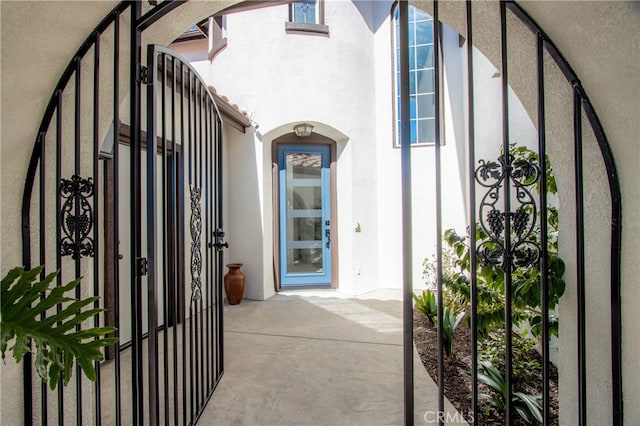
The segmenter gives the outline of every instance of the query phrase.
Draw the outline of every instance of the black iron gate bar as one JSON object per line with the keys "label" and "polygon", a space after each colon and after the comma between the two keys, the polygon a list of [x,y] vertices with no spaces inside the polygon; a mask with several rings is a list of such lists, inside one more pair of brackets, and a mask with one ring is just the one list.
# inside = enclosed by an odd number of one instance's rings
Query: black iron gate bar
{"label": "black iron gate bar", "polygon": [[[512,264],[510,260],[504,262],[505,314],[505,383],[506,387],[505,404],[505,423],[511,425],[515,418],[513,411],[512,354],[512,332],[513,328],[512,319]],[[502,97],[502,150],[505,157],[509,157],[509,114],[508,91],[509,84],[507,48],[507,23],[505,2],[500,1],[500,10],[501,69]],[[508,168],[503,168],[504,180],[504,207],[504,255],[508,257],[512,255],[511,238],[511,217],[507,213],[511,211],[511,176]],[[477,345],[477,341],[472,343]],[[549,368],[545,364],[544,368]]]}
{"label": "black iron gate bar", "polygon": [[[540,245],[544,248],[548,247],[547,207],[546,150],[545,96],[544,85],[544,51],[541,37],[538,33],[536,44],[537,68],[538,122],[538,149],[541,174],[539,198],[540,212]],[[543,364],[543,385],[542,400],[543,410],[542,415],[544,424],[548,424],[550,420],[550,392],[549,388],[550,376],[549,367],[549,323],[548,314],[549,310],[548,295],[548,274],[541,272],[541,309],[545,314],[542,318],[542,329],[541,348]],[[549,266],[548,250],[541,250],[540,271],[547,271]]]}
{"label": "black iron gate bar", "polygon": [[403,363],[404,405],[404,419],[405,425],[410,426],[414,424],[414,383],[413,360],[413,309],[412,294],[413,290],[412,239],[413,234],[412,227],[411,166],[410,125],[409,98],[410,90],[409,80],[408,1],[399,1],[398,6],[400,30],[398,35],[399,39],[399,56],[400,106],[399,110],[400,118],[401,169],[402,199],[402,227],[403,287]]}
{"label": "black iron gate bar", "polygon": [[[115,194],[119,193],[119,145],[118,136],[120,132],[120,125],[119,120],[120,114],[119,110],[120,106],[119,98],[120,88],[119,75],[120,69],[119,65],[120,59],[120,12],[114,13],[114,65],[113,69],[114,75],[113,124],[114,128],[113,151],[113,186]],[[119,338],[120,310],[119,302],[120,288],[120,271],[119,262],[115,260],[119,258],[119,244],[113,244],[113,249],[112,258],[114,259],[113,266],[114,271],[113,275],[114,295],[113,301],[114,321],[116,328],[115,336]],[[122,409],[121,394],[121,377],[120,377],[121,365],[120,350],[114,350],[114,379],[115,385],[114,390],[115,408],[116,416],[115,420],[116,426],[120,426],[121,422],[120,414]],[[114,236],[120,235],[119,226],[119,197],[114,197],[112,216]]]}
{"label": "black iron gate bar", "polygon": [[[69,65],[66,67],[45,110],[28,167],[22,205],[23,264],[29,269],[32,265],[30,213],[33,187],[38,172],[39,194],[38,263],[47,264],[46,225],[49,216],[44,208],[48,199],[45,189],[47,183],[46,142],[51,125],[55,121],[55,211],[62,212],[63,95],[74,76],[73,127],[74,176],[93,194],[99,188],[98,123],[99,115],[101,37],[108,28],[113,28],[113,155],[114,171],[112,184],[117,194],[119,186],[120,16],[130,7],[131,202],[135,212],[140,212],[141,195],[136,193],[141,179],[140,154],[142,148],[139,132],[141,103],[141,32],[185,1],[164,1],[142,16],[142,4],[135,1],[122,2],[96,28],[80,47]],[[587,424],[586,385],[586,324],[584,303],[584,194],[582,192],[582,119],[583,112],[595,134],[607,170],[612,210],[611,212],[610,296],[611,296],[612,424],[623,424],[622,372],[621,371],[621,307],[620,307],[621,195],[612,154],[601,124],[575,73],[548,37],[514,1],[500,1],[502,76],[503,76],[503,150],[508,147],[508,100],[505,93],[508,86],[506,16],[508,10],[537,35],[538,151],[541,171],[546,170],[544,52],[548,53],[573,87],[577,240],[578,251],[578,380],[580,424]],[[166,128],[162,122],[163,173],[174,197],[185,198],[178,171],[184,159],[176,153],[176,109],[180,109],[181,140],[185,141],[185,91],[189,92],[187,101],[189,155],[194,155],[198,162],[216,162],[217,171],[207,170],[203,181],[208,181],[204,204],[214,211],[214,218],[205,218],[205,238],[211,238],[212,230],[217,249],[223,221],[218,214],[222,192],[213,190],[222,183],[221,157],[221,120],[208,106],[209,101],[203,99],[205,86],[198,86],[185,64],[171,57],[172,79],[171,120],[172,121],[172,146],[171,173],[168,173]],[[182,354],[182,383],[183,424],[196,422],[212,393],[202,393],[212,383],[216,384],[222,374],[222,338],[219,326],[222,324],[222,311],[208,308],[205,312],[201,298],[190,316],[190,324],[207,325],[206,339],[190,325],[189,361],[200,373],[188,386],[197,388],[187,396],[186,351]],[[408,117],[408,49],[400,49],[403,207],[405,424],[414,424],[411,293],[411,171]],[[132,364],[133,410],[136,423],[142,423],[145,420],[143,408],[142,319],[140,310],[134,309],[141,304],[141,274],[144,265],[139,238],[142,237],[141,214],[131,214],[131,236],[134,259],[130,272],[136,283],[131,290],[133,333],[132,351],[136,359]],[[99,208],[85,211],[83,207],[90,196],[95,206],[99,205],[97,196],[76,193],[69,198],[67,212],[74,229],[67,228],[65,234],[73,248],[67,253],[74,257],[75,275],[80,276],[80,246],[93,239],[94,292],[99,292],[98,231]],[[81,61],[93,49],[93,177],[85,180],[81,175]],[[473,383],[472,412],[477,413],[477,287],[475,250],[471,250],[471,309],[472,309]],[[470,217],[473,224],[475,217],[473,78],[468,78]],[[543,424],[549,423],[549,317],[543,316]],[[27,354],[24,365],[24,424],[33,424],[33,385],[31,359]],[[436,184],[437,188],[437,223],[438,236],[441,232],[440,115],[438,99],[436,102]],[[467,67],[469,76],[473,76],[473,42],[472,1],[466,2]],[[121,424],[121,360],[119,351],[114,351],[116,424]],[[207,274],[207,284],[213,279],[220,283],[222,253],[216,249],[216,256],[206,252],[205,265],[214,266],[215,274]],[[114,263],[114,321],[116,326],[121,324],[118,302],[120,289],[118,261]],[[434,27],[436,87],[439,87],[441,51],[440,25]],[[97,364],[95,417],[99,424],[103,412],[100,364]],[[407,45],[407,1],[400,1],[400,45]],[[192,127],[198,121],[200,138],[214,139],[214,148],[205,144],[204,153],[197,145],[192,147]],[[80,372],[76,372],[76,421],[80,424],[83,420]],[[171,217],[180,221],[183,214],[174,202],[170,207],[164,190],[163,195],[163,223],[171,209]],[[44,424],[48,423],[49,404],[46,386],[40,386],[41,415]],[[182,347],[187,348],[184,308],[181,312],[175,303],[172,307],[174,322],[182,319]],[[57,388],[58,424],[63,424],[65,393],[61,385]],[[149,422],[158,423],[158,398],[149,398]],[[546,273],[541,275],[543,312],[548,312],[548,286]],[[67,223],[61,215],[55,214],[56,241],[63,241],[62,228]],[[205,118],[191,115],[191,104],[197,99],[206,110]],[[118,199],[115,199],[112,213],[114,235],[119,235]],[[541,246],[546,247],[546,209],[541,208]],[[437,289],[442,289],[441,243],[438,241]],[[221,288],[206,293],[209,307],[222,299]],[[209,327],[213,328],[214,340],[220,345],[211,359],[209,352]],[[155,168],[155,150],[148,146],[158,146],[154,136],[147,147],[148,162]],[[178,351],[173,356],[173,383],[178,384]],[[540,206],[546,206],[546,191],[544,178],[540,181]],[[168,423],[167,385],[169,381],[165,373],[164,389],[165,423]],[[506,356],[508,392],[511,392],[511,355]],[[173,258],[184,242],[175,234],[172,241]],[[505,214],[505,244],[509,245],[510,214]],[[161,84],[167,84],[165,55],[163,52]],[[61,269],[63,252],[55,250],[55,267]],[[548,257],[543,248],[540,259],[543,272],[547,269]],[[510,210],[509,190],[504,188],[504,211]],[[149,366],[150,373],[158,371],[157,351]],[[439,409],[444,410],[444,388],[439,386]],[[442,377],[443,348],[439,343],[439,377]],[[163,312],[167,322],[167,288],[165,283]],[[510,340],[510,315],[506,313],[506,339]],[[175,99],[178,85],[177,70],[180,69],[180,104]],[[434,22],[438,22],[438,1],[434,2]],[[179,292],[174,288],[174,299],[184,304]],[[513,409],[510,398],[506,419],[510,419]],[[157,343],[157,328],[153,327],[151,340]],[[116,243],[111,254],[116,260],[119,253]],[[164,92],[161,103],[163,112],[167,108]],[[158,395],[158,382],[151,386],[155,395]],[[172,269],[177,283],[180,268]],[[187,404],[191,404],[191,418],[187,419]],[[178,407],[173,411],[175,423],[178,423]],[[178,339],[176,327],[173,330],[174,346]],[[475,235],[471,233],[471,246],[476,247]],[[163,259],[168,257],[166,244],[163,245]],[[438,317],[442,318],[442,304],[439,303]],[[165,356],[163,368],[167,371],[168,359]],[[507,341],[507,354],[511,354],[511,344]],[[167,349],[167,333],[165,327],[164,343]],[[57,285],[62,285],[62,275],[57,278]],[[177,402],[177,385],[172,391]],[[151,193],[151,205],[158,204]],[[209,362],[212,363],[212,378],[209,373]],[[188,164],[190,174],[194,162]]]}
{"label": "black iron gate bar", "polygon": [[[434,75],[434,86],[435,90],[434,99],[435,137],[435,165],[434,169],[435,175],[436,199],[435,205],[436,215],[436,235],[442,235],[442,215],[441,140],[443,130],[441,108],[441,95],[442,86],[441,79],[442,37],[441,33],[442,27],[439,18],[439,3],[435,1],[433,5]],[[442,345],[444,333],[443,324],[443,281],[442,258],[442,238],[436,238],[436,275],[438,307],[437,313],[438,323],[437,327],[438,349],[438,413],[445,413],[444,396],[444,351]]]}
{"label": "black iron gate bar", "polygon": [[[471,0],[467,0],[465,4],[466,26],[466,56],[467,60],[468,124],[468,170],[472,170],[476,167],[475,152],[475,122],[473,69],[473,24]],[[470,294],[471,310],[471,349],[472,363],[471,378],[472,382],[471,397],[471,411],[475,419],[478,408],[478,348],[476,343],[478,339],[477,314],[478,303],[477,298],[477,276],[476,250],[469,250],[470,262],[470,282],[471,290]],[[469,174],[469,224],[476,224],[476,203],[475,178],[474,174]],[[470,247],[476,247],[476,232],[470,232]]]}

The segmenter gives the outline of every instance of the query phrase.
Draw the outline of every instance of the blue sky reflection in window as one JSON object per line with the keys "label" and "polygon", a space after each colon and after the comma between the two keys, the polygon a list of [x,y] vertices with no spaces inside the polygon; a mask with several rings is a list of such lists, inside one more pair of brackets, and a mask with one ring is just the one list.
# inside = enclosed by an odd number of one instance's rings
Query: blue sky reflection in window
{"label": "blue sky reflection in window", "polygon": [[293,3],[293,22],[315,24],[317,24],[316,12],[317,4],[317,0],[304,0],[304,1]]}
{"label": "blue sky reflection in window", "polygon": [[[409,24],[408,28],[409,54],[410,114],[411,144],[434,143],[435,137],[434,72],[433,56],[434,52],[433,39],[433,18],[425,12],[413,6],[409,6]],[[394,8],[394,16],[395,36],[394,41],[396,89],[396,131],[397,135],[396,144],[400,144],[400,116],[399,111],[400,107],[399,56],[399,15],[398,8]]]}

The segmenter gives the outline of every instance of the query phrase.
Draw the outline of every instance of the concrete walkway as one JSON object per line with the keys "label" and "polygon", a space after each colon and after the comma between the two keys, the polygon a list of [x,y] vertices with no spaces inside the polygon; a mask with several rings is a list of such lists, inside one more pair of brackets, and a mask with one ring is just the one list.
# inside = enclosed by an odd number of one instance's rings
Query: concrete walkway
{"label": "concrete walkway", "polygon": [[[399,425],[403,424],[402,319],[400,291],[380,291],[356,298],[348,298],[334,290],[282,292],[265,302],[245,300],[239,305],[225,307],[225,374],[199,422],[204,425]],[[430,424],[437,411],[437,388],[425,371],[415,350],[415,424]]]}

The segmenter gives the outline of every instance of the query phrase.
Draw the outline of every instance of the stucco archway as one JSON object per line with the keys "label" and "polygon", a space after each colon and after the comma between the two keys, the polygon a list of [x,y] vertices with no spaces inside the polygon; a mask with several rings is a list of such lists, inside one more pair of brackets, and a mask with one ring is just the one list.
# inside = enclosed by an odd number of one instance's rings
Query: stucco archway
{"label": "stucco archway", "polygon": [[[6,193],[6,190],[4,182],[10,182],[12,181],[18,185],[18,187],[21,182],[21,177],[20,179],[21,173],[16,171],[10,166],[5,168],[5,161],[3,161],[3,193]],[[9,211],[6,217],[9,219],[5,222],[3,219],[3,246],[5,240],[4,236],[14,234],[15,236],[15,231],[11,230],[11,227],[14,225],[17,219],[17,214],[14,212]],[[28,137],[20,137],[21,133],[23,136],[26,134],[34,131],[30,130],[18,130],[15,127],[10,134],[9,132],[9,136],[19,136],[16,138],[10,138],[13,140],[18,141],[26,139],[30,140],[34,140],[33,134]],[[11,149],[15,150],[18,154],[22,153],[24,158],[26,158],[26,154],[24,150],[16,149],[16,144],[21,142],[9,142],[13,144],[6,149]],[[624,146],[620,142],[620,150],[624,151],[630,148]],[[624,252],[629,256],[635,251],[633,250],[625,250]],[[11,257],[7,257],[3,256],[3,264],[11,259]],[[601,173],[599,177],[594,175],[594,180],[599,181],[601,180],[602,174]],[[29,116],[34,114],[28,114],[28,112],[22,120],[27,121]],[[24,129],[35,129],[35,126],[24,126]],[[627,289],[633,293],[633,291],[637,291],[637,289],[630,288],[632,289]],[[2,11],[6,13],[7,9],[4,5]],[[53,84],[44,89],[42,90],[45,91],[50,88]],[[10,178],[12,174],[19,177],[14,178]],[[13,221],[13,225],[11,225],[12,221],[10,220],[12,217],[16,220]],[[6,134],[3,128],[3,140]],[[11,247],[12,243],[10,241],[7,247]],[[634,266],[633,265],[628,269],[624,269],[628,271]],[[5,31],[5,27],[3,24],[3,34]],[[635,157],[632,155],[628,157],[632,159]],[[3,89],[6,87],[3,80]],[[200,13],[194,13],[194,17]],[[99,12],[96,16],[101,16]],[[42,21],[44,22],[46,21],[43,17]],[[3,142],[3,152],[5,147]],[[46,82],[43,82],[43,85],[46,85]],[[624,129],[626,126],[620,126]],[[8,180],[5,180],[5,177],[8,177]],[[188,20],[191,18],[186,18],[184,19]],[[3,210],[3,218],[5,216]],[[632,338],[631,342],[635,341]],[[530,6],[533,7],[535,10],[535,6]],[[56,15],[53,12],[52,15]],[[193,20],[189,21],[193,23]],[[17,87],[21,87],[19,84]],[[3,94],[3,100],[5,99]],[[602,98],[606,98],[604,95]],[[17,160],[16,163],[20,163]],[[626,167],[625,170],[629,170]],[[629,334],[632,331],[628,331]],[[65,58],[68,56],[64,56]],[[4,232],[6,229],[6,233]],[[4,115],[3,120],[4,122]],[[90,25],[87,26],[90,27]],[[630,110],[633,111],[633,109]],[[631,120],[628,121],[631,122]],[[626,162],[623,163],[626,164]],[[11,30],[6,30],[9,31]],[[18,110],[19,112],[19,107]],[[6,154],[5,157],[6,159]],[[630,173],[632,172],[627,172]]]}

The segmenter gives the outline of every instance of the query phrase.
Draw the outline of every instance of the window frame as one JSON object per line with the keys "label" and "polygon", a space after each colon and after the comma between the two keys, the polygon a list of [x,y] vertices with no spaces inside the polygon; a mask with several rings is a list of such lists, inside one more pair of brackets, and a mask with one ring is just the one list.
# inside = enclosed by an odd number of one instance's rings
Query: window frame
{"label": "window frame", "polygon": [[296,4],[302,3],[302,1],[291,2],[288,7],[288,20],[285,24],[285,31],[288,33],[305,33],[329,35],[329,27],[325,23],[325,0],[316,0],[315,14],[316,16],[316,22],[312,23],[298,22],[294,21],[294,10]]}
{"label": "window frame", "polygon": [[208,52],[208,56],[209,62],[213,60],[215,56],[227,46],[227,15],[215,15],[209,17],[207,21],[208,31],[208,39],[209,43]]}
{"label": "window frame", "polygon": [[[431,72],[432,78],[435,81],[435,66],[433,58],[436,53],[433,37],[433,26],[435,23],[432,16],[423,10],[410,5],[414,10],[410,12],[410,18],[409,27],[414,29],[414,44],[409,46],[409,49],[414,49],[414,54],[409,53],[409,57],[414,59],[417,54],[417,48],[424,46],[431,46],[431,66],[418,68],[415,63],[409,67],[410,73],[416,73],[414,92],[410,90],[410,100],[415,99],[415,105],[412,109],[416,112],[410,116],[410,120],[416,122],[416,141],[410,143],[411,147],[415,147],[434,146],[436,142],[435,127],[435,90],[442,90],[442,86],[436,88],[433,80],[431,86],[432,91],[418,92],[417,72]],[[398,44],[398,34],[397,2],[391,7],[390,22],[391,27],[392,85],[393,132],[393,148],[400,148],[399,107],[399,98],[398,87],[399,83]],[[416,44],[415,39],[416,29],[415,10],[418,10],[430,18],[431,26],[431,31],[430,42],[424,43]],[[434,104],[434,110],[432,115],[421,117],[417,115],[419,110],[418,103],[418,96],[431,96]],[[420,142],[418,138],[420,134],[418,129],[419,121],[425,121],[433,119],[434,123],[433,137],[429,141]],[[444,138],[440,137],[440,144],[444,146]],[[418,20],[418,22],[425,22],[425,20]],[[443,114],[441,107],[440,114]]]}

